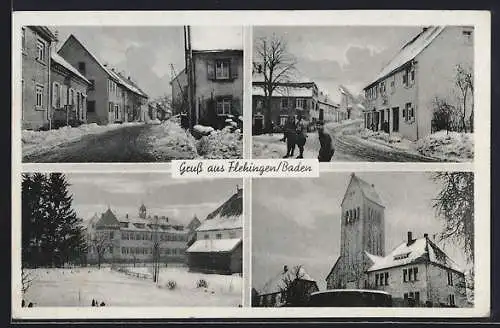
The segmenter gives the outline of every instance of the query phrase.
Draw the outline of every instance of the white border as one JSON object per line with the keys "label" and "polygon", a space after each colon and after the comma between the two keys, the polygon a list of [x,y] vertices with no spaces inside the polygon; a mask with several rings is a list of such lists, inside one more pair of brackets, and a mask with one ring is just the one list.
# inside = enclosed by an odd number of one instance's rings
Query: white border
{"label": "white border", "polygon": [[[13,47],[12,88],[13,107],[12,124],[12,241],[12,318],[50,319],[159,318],[185,318],[192,317],[203,318],[224,317],[228,318],[243,317],[263,318],[326,317],[338,318],[343,317],[476,317],[489,315],[490,302],[490,86],[490,40],[491,28],[490,13],[485,11],[302,11],[170,12],[13,12],[12,45],[20,44],[20,26],[25,25],[117,25],[140,26],[197,25],[245,25],[245,53],[251,54],[251,25],[353,25],[390,26],[429,25],[473,25],[475,29],[475,120],[477,128],[475,132],[475,160],[473,164],[421,163],[337,163],[320,164],[321,171],[398,171],[471,170],[475,171],[476,265],[475,308],[448,309],[432,308],[376,308],[372,309],[346,308],[202,308],[166,307],[156,308],[134,307],[100,308],[98,312],[92,308],[20,308],[20,246],[21,226],[20,171],[75,171],[125,172],[168,171],[171,166],[163,164],[25,164],[21,165],[20,101],[21,97],[20,82],[21,49]],[[251,144],[248,134],[251,130],[251,73],[251,57],[245,54],[245,58],[244,129],[244,153],[246,158],[250,158]],[[244,219],[246,230],[244,242],[247,259],[244,264],[245,279],[251,282],[251,264],[248,260],[251,246],[251,219]],[[251,217],[251,181],[245,178],[245,216]],[[244,304],[248,305],[249,290]]]}

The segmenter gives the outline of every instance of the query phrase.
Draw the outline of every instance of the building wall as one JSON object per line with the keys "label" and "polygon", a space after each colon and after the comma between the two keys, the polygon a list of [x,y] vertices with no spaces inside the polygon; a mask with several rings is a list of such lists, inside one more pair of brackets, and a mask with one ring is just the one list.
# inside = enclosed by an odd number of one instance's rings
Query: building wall
{"label": "building wall", "polygon": [[[85,123],[87,119],[86,106],[86,101],[82,101],[82,94],[86,100],[86,98],[88,84],[87,83],[67,72],[64,72],[58,65],[53,63],[51,69],[51,81],[50,92],[52,112],[55,127],[56,126],[61,123],[66,124],[66,105],[70,106],[68,108],[69,120],[77,120]],[[54,100],[54,89],[55,83],[65,86],[63,89],[63,94],[57,104]],[[70,99],[71,90],[72,88],[74,96],[72,100]],[[78,94],[80,94],[80,102],[78,102]],[[77,108],[79,103],[81,107]]]}
{"label": "building wall", "polygon": [[[461,33],[465,30],[472,31],[472,28],[451,26],[447,26],[443,32],[420,54],[416,57],[418,64],[418,108],[416,114],[416,118],[418,122],[418,137],[421,138],[431,134],[431,124],[433,108],[432,103],[436,96],[448,99],[453,104],[460,104],[458,97],[459,88],[455,86],[456,65],[460,64],[469,68],[473,73],[474,63],[473,42],[474,32],[470,41]],[[467,119],[470,115],[471,103],[467,103]]]}
{"label": "building wall", "polygon": [[[223,119],[219,119],[216,112],[214,101],[219,97],[232,97],[232,104],[231,113],[235,116],[241,116],[243,112],[243,51],[228,51],[226,52],[214,52],[194,53],[193,57],[195,80],[195,97],[194,101],[197,111],[197,122],[212,125],[219,121],[223,123]],[[215,65],[215,60],[229,60],[231,64],[231,71],[229,80],[213,80],[209,74],[209,64]]]}
{"label": "building wall", "polygon": [[[212,230],[210,231],[197,231],[197,240],[210,239],[216,239],[217,234],[222,234],[221,239],[225,239],[242,238],[242,231],[241,227],[236,229]],[[208,235],[208,238],[205,238],[205,235]]]}
{"label": "building wall", "polygon": [[59,51],[60,55],[73,66],[78,68],[78,62],[85,62],[86,71],[85,76],[88,80],[94,81],[94,87],[89,89],[87,93],[88,97],[87,101],[95,101],[95,112],[88,112],[87,119],[89,123],[105,124],[109,123],[108,118],[108,75],[86,50],[72,38],[70,38]]}
{"label": "building wall", "polygon": [[[283,122],[282,117],[285,118],[291,115],[297,115],[301,114],[303,118],[307,121],[311,120],[312,116],[319,117],[319,112],[318,110],[315,116],[311,114],[312,110],[311,109],[313,105],[313,97],[287,97],[273,96],[271,104],[271,120],[275,126],[283,126]],[[254,120],[253,124],[255,124],[255,117],[262,115],[263,117],[263,123],[265,128],[265,124],[267,116],[267,112],[265,109],[265,98],[261,96],[253,96],[253,114]],[[302,110],[295,109],[296,99],[304,99],[304,109]],[[285,108],[281,107],[281,98],[288,98],[289,107]]]}
{"label": "building wall", "polygon": [[449,296],[450,294],[454,295],[455,301],[455,305],[458,307],[467,307],[467,299],[464,288],[465,284],[465,276],[461,273],[452,271],[453,281],[453,285],[448,285],[448,270],[440,266],[433,264],[428,265],[429,294],[429,298],[432,302],[432,303],[437,305],[442,304],[449,305]]}
{"label": "building wall", "polygon": [[[22,129],[37,129],[48,126],[48,111],[50,103],[49,69],[50,63],[50,51],[51,43],[28,26],[25,26],[25,47],[22,51],[22,80],[21,84],[22,92]],[[40,37],[46,44],[45,62],[41,62],[37,60],[37,41]],[[43,103],[41,107],[36,107],[36,86],[39,85],[43,87]]]}

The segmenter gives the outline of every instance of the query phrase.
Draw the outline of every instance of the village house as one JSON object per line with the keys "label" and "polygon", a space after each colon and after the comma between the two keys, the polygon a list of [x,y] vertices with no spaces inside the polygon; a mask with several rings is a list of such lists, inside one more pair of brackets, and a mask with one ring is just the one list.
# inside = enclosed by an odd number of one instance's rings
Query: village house
{"label": "village house", "polygon": [[70,35],[57,53],[73,66],[91,82],[87,95],[87,121],[91,123],[106,124],[118,122],[123,122],[139,120],[146,104],[148,97],[137,85],[130,77],[126,77],[121,73],[98,60],[74,35]]}
{"label": "village house", "polygon": [[379,289],[389,292],[392,296],[394,306],[465,306],[467,301],[465,293],[465,276],[452,259],[433,242],[429,238],[426,233],[423,238],[413,239],[410,231],[407,240],[401,244],[388,254],[385,253],[385,207],[380,196],[373,185],[352,174],[345,194],[341,204],[341,245],[340,255],[326,278],[327,289]]}
{"label": "village house", "polygon": [[50,56],[53,45],[56,39],[55,35],[46,27],[42,26],[23,26],[21,31],[22,75],[21,81],[22,129],[32,129],[49,128],[51,119],[50,102],[51,62]]}
{"label": "village house", "polygon": [[363,102],[363,96],[356,96],[346,87],[340,84],[339,89],[341,98],[340,105],[339,105],[343,113],[347,114],[346,115],[345,119],[355,119],[362,118],[364,109]]}
{"label": "village house", "polygon": [[156,244],[158,246],[161,262],[169,263],[174,262],[182,263],[186,262],[185,251],[187,247],[188,236],[194,232],[190,229],[191,223],[186,226],[168,217],[148,214],[146,207],[142,203],[137,216],[126,215],[118,218],[110,208],[100,216],[95,215],[90,220],[87,227],[89,248],[87,256],[88,263],[96,263],[98,259],[98,253],[100,248],[105,250],[100,261],[108,263],[119,263],[126,262],[130,263],[149,262],[153,261],[153,251]]}
{"label": "village house", "polygon": [[51,54],[51,95],[52,121],[53,119],[52,127],[57,128],[61,126],[71,125],[74,126],[87,122],[87,90],[92,85],[90,81],[83,76],[79,71],[53,50]]}
{"label": "village house", "polygon": [[196,230],[197,234],[195,242],[187,249],[189,271],[224,274],[242,273],[242,207],[243,189],[238,187],[236,193],[214,211],[207,216],[207,217]]}
{"label": "village house", "polygon": [[325,122],[340,122],[347,119],[347,111],[341,108],[339,104],[337,104],[330,100],[327,94],[321,91],[319,91],[318,101],[317,102],[319,111],[317,120]]}
{"label": "village house", "polygon": [[255,300],[255,306],[260,307],[306,306],[310,296],[310,294],[319,290],[316,282],[306,271],[304,267],[300,266],[290,269],[285,265],[282,271],[277,275],[269,280],[260,291],[255,290],[253,297]]}
{"label": "village house", "polygon": [[[414,141],[425,137],[434,132],[432,124],[434,104],[436,97],[448,100],[452,105],[460,105],[459,96],[456,88],[455,81],[457,66],[472,70],[473,66],[473,27],[451,26],[434,26],[423,28],[421,32],[406,44],[368,85],[364,89],[367,105],[363,113],[365,127],[374,130],[382,130],[388,133],[398,133],[407,139]],[[469,118],[472,108],[472,104],[467,104],[467,117]]]}
{"label": "village house", "polygon": [[[238,117],[242,115],[243,97],[243,50],[237,49],[226,49],[224,50],[192,50],[192,62],[194,75],[193,96],[193,125],[198,124],[210,126],[220,129],[226,125],[226,119],[233,117]],[[180,104],[177,110],[182,112],[187,111],[188,91],[188,80],[185,68],[178,75],[174,77],[170,83],[172,88],[172,99],[174,104]]]}

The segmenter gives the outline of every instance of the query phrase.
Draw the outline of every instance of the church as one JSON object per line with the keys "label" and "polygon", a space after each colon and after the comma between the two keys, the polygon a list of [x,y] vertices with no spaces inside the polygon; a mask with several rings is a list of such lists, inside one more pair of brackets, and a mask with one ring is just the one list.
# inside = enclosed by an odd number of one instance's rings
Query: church
{"label": "church", "polygon": [[394,306],[465,307],[467,303],[464,273],[451,258],[432,241],[426,233],[420,238],[414,238],[409,230],[407,240],[403,241],[393,250],[386,254],[385,249],[385,206],[374,185],[367,182],[352,173],[349,183],[341,204],[341,236],[340,255],[326,278],[327,289],[375,289],[389,292],[392,296]]}

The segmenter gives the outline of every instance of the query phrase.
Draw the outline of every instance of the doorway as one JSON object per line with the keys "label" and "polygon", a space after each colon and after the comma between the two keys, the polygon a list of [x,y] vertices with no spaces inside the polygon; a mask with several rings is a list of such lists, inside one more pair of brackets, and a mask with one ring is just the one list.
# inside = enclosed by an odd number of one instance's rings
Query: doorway
{"label": "doorway", "polygon": [[263,116],[259,115],[256,115],[254,118],[254,134],[261,134],[263,129]]}
{"label": "doorway", "polygon": [[392,108],[393,120],[393,127],[392,131],[395,132],[399,132],[399,107],[394,107],[396,108]]}

